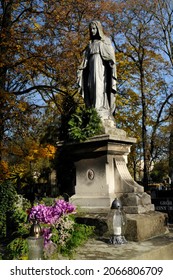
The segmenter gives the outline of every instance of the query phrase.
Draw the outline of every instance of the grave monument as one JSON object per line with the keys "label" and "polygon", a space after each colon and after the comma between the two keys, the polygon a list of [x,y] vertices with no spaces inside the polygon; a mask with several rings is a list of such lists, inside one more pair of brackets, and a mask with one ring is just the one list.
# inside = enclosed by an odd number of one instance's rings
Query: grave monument
{"label": "grave monument", "polygon": [[85,51],[83,60],[78,71],[78,78],[79,90],[83,97],[87,107],[95,107],[101,118],[104,129],[104,134],[93,137],[82,143],[71,143],[65,145],[66,154],[70,155],[73,159],[76,171],[75,193],[70,197],[70,201],[77,206],[79,206],[80,211],[89,217],[106,217],[112,202],[116,197],[120,198],[127,217],[127,239],[136,241],[140,240],[144,240],[157,235],[164,234],[167,230],[165,223],[165,214],[154,211],[154,205],[152,204],[150,195],[145,192],[143,187],[134,181],[129,172],[127,166],[128,155],[130,151],[131,146],[136,143],[136,139],[127,136],[125,131],[117,128],[114,117],[116,85],[117,80],[116,69],[115,52],[110,39],[104,34],[101,23],[97,21],[92,21],[89,25],[90,39],[89,43]]}

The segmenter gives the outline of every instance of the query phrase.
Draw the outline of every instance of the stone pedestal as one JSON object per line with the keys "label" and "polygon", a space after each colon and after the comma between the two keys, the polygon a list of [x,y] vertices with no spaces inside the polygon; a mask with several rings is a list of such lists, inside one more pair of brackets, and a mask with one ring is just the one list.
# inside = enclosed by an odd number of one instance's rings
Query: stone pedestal
{"label": "stone pedestal", "polygon": [[[64,151],[63,156],[68,162],[73,161],[76,169],[74,194],[70,198],[70,202],[78,206],[78,214],[83,221],[93,224],[104,224],[104,231],[102,226],[101,234],[103,234],[106,227],[106,218],[111,206],[112,202],[116,197],[120,198],[127,217],[127,240],[140,241],[165,233],[167,229],[165,225],[165,219],[164,214],[154,211],[154,206],[151,202],[151,196],[144,192],[143,187],[135,182],[128,171],[127,164],[127,157],[130,151],[131,145],[135,143],[137,139],[127,137],[125,131],[116,128],[112,121],[108,120],[104,120],[105,124],[105,134],[94,137],[82,143],[75,143],[67,144],[62,147]],[[104,217],[103,219],[99,217]]]}
{"label": "stone pedestal", "polygon": [[106,134],[91,138],[91,139],[82,143],[69,145],[69,151],[73,156],[76,168],[76,179],[75,194],[70,199],[71,202],[76,205],[82,210],[87,212],[98,213],[109,211],[111,204],[115,197],[119,197],[122,201],[124,209],[126,213],[143,213],[154,210],[154,207],[151,203],[151,199],[149,195],[145,193],[143,187],[136,183],[131,176],[127,168],[127,157],[130,151],[130,147],[136,141],[134,138],[126,137],[126,133],[122,130],[116,129],[118,134],[114,135]]}

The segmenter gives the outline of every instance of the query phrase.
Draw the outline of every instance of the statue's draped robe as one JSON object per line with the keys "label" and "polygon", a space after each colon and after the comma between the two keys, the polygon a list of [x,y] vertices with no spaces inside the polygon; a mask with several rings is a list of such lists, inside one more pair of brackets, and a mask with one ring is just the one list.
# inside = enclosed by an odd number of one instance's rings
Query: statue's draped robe
{"label": "statue's draped robe", "polygon": [[92,40],[87,47],[85,53],[83,61],[78,73],[78,79],[80,90],[84,98],[85,104],[89,107],[94,107],[98,110],[107,110],[111,113],[113,113],[115,106],[116,79],[117,80],[116,74],[115,53],[111,41],[108,37],[104,36],[99,40]]}

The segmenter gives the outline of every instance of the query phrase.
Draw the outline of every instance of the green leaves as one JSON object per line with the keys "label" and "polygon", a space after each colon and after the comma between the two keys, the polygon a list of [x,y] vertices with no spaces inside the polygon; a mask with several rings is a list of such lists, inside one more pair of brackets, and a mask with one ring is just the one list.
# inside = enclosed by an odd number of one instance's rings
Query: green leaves
{"label": "green leaves", "polygon": [[10,242],[7,247],[9,254],[9,259],[14,259],[12,260],[19,259],[24,259],[26,258],[27,260],[28,248],[28,244],[27,239],[25,239],[21,237],[20,237],[18,238],[17,238]]}
{"label": "green leaves", "polygon": [[73,141],[80,142],[84,141],[91,137],[102,133],[102,125],[101,120],[97,112],[94,108],[77,108],[76,112],[73,114],[69,122],[68,121],[69,128],[68,133],[69,131],[69,140]]}
{"label": "green leaves", "polygon": [[88,239],[88,238],[94,234],[94,227],[92,226],[88,226],[84,224],[79,224],[75,223],[74,225],[74,229],[72,233],[71,232],[71,236],[66,243],[66,244],[63,248],[62,246],[61,253],[64,255],[68,255],[66,256],[72,257],[75,249],[78,247],[83,245]]}
{"label": "green leaves", "polygon": [[7,223],[7,216],[9,212],[13,210],[14,203],[16,199],[16,195],[17,195],[16,191],[14,187],[10,181],[4,181],[4,183],[0,184],[0,236],[5,237],[6,237],[7,233],[7,227],[6,229]]}

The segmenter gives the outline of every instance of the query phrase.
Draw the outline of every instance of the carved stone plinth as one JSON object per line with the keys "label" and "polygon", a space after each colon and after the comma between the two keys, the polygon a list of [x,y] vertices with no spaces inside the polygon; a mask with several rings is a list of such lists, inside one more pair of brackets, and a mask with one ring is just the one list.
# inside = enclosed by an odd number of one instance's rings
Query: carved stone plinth
{"label": "carved stone plinth", "polygon": [[109,211],[111,204],[115,197],[121,198],[126,213],[143,213],[154,210],[154,207],[151,203],[151,199],[149,195],[145,193],[143,187],[136,183],[131,176],[127,168],[126,164],[131,145],[136,142],[136,139],[127,137],[125,131],[114,128],[114,135],[106,134],[94,137],[89,140],[82,143],[67,144],[65,148],[66,154],[70,154],[74,161],[76,169],[76,177],[75,194],[70,199],[71,202],[76,205],[82,210],[87,212],[98,213]]}
{"label": "carved stone plinth", "polygon": [[[89,140],[82,143],[77,143],[67,144],[62,146],[63,150],[61,160],[64,159],[67,165],[71,166],[70,162],[74,161],[75,169],[75,180],[73,194],[70,198],[70,202],[79,207],[77,213],[79,219],[92,225],[104,224],[104,227],[99,234],[105,234],[107,218],[106,218],[113,200],[117,197],[121,199],[122,205],[127,218],[127,240],[140,241],[165,233],[168,229],[165,225],[165,216],[161,213],[154,211],[154,206],[151,202],[151,196],[144,192],[143,187],[135,182],[128,171],[127,164],[127,157],[130,151],[131,145],[135,143],[137,139],[127,137],[125,132],[114,127],[112,127],[112,122],[108,120],[110,125],[106,125],[106,132],[109,133],[94,137]],[[69,190],[69,180],[69,178],[64,185],[63,190],[66,193],[66,184]],[[67,177],[70,175],[70,170],[63,176]]]}

